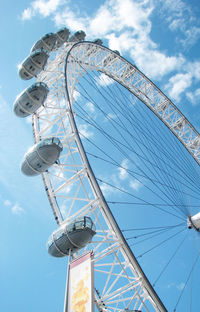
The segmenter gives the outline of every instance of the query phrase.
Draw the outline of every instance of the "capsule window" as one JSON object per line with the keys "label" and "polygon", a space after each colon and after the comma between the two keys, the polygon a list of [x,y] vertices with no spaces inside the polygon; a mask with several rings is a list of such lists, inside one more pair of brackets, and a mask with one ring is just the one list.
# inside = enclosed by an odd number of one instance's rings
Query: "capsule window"
{"label": "capsule window", "polygon": [[29,71],[30,69],[33,73],[35,70],[35,68],[31,65],[29,68]]}
{"label": "capsule window", "polygon": [[50,237],[47,242],[47,246],[49,247],[53,245],[53,241],[51,237]]}
{"label": "capsule window", "polygon": [[84,219],[83,221],[79,221],[75,222],[75,228],[78,229],[83,229],[84,227]]}
{"label": "capsule window", "polygon": [[75,229],[75,225],[76,224],[72,223],[68,225],[66,229],[68,231],[66,232],[70,232],[69,233],[74,231]]}
{"label": "capsule window", "polygon": [[85,217],[85,227],[92,228],[92,222],[90,218]]}
{"label": "capsule window", "polygon": [[54,238],[54,240],[56,240],[60,238],[64,235],[63,230],[59,230],[55,232],[53,236]]}
{"label": "capsule window", "polygon": [[35,95],[32,97],[37,100],[38,101],[39,101],[39,97],[38,97]]}

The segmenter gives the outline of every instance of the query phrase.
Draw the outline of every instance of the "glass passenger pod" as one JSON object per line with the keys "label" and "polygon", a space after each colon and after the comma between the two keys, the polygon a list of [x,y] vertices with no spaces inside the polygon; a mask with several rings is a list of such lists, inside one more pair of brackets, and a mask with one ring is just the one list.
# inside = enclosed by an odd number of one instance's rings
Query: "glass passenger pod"
{"label": "glass passenger pod", "polygon": [[113,52],[120,56],[120,52],[117,50],[113,50]]}
{"label": "glass passenger pod", "polygon": [[47,62],[49,56],[47,52],[43,49],[39,49],[32,52],[22,63],[19,67],[19,76],[24,80],[28,80],[35,76],[37,76],[44,68]]}
{"label": "glass passenger pod", "polygon": [[96,39],[92,42],[99,45],[102,45],[103,43],[104,42],[100,39]]}
{"label": "glass passenger pod", "polygon": [[31,51],[32,52],[39,49],[43,49],[48,51],[50,52],[54,48],[57,37],[56,36],[54,33],[48,33],[35,43],[32,48]]}
{"label": "glass passenger pod", "polygon": [[29,176],[34,176],[46,171],[49,168],[57,161],[63,149],[62,143],[60,141],[57,137],[52,137],[44,139],[30,148],[25,155],[21,167],[22,172],[26,175]]}
{"label": "glass passenger pod", "polygon": [[29,116],[29,115],[34,113],[43,104],[47,97],[49,90],[46,84],[42,82],[37,82],[32,85],[24,90],[16,99],[14,103],[13,109],[15,114],[19,117],[24,117]]}
{"label": "glass passenger pod", "polygon": [[65,26],[64,28],[62,28],[59,30],[58,31],[55,35],[56,35],[56,48],[60,48],[69,38],[70,33],[69,28],[68,30]]}
{"label": "glass passenger pod", "polygon": [[75,42],[84,41],[86,36],[85,32],[81,30],[76,32],[69,38],[69,42]]}
{"label": "glass passenger pod", "polygon": [[49,239],[47,243],[48,253],[55,257],[61,257],[69,255],[69,251],[74,252],[86,246],[92,239],[92,238],[96,233],[95,225],[90,217],[86,216],[79,218],[70,223],[61,225],[57,230],[53,232]]}

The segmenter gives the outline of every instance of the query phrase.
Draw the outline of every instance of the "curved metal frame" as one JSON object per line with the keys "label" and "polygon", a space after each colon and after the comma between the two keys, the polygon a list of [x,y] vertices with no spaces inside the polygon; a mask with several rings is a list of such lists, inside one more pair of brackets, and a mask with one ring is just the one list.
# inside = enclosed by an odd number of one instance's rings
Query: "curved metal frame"
{"label": "curved metal frame", "polygon": [[[103,241],[97,240],[97,245],[94,260],[97,272],[104,272],[100,266],[104,265],[98,262],[103,258],[110,260],[111,253],[114,259],[112,264],[103,264],[109,268],[108,275],[102,295],[95,295],[95,301],[98,308],[102,312],[105,306],[109,307],[112,302],[117,304],[122,301],[126,303],[127,309],[134,303],[134,310],[143,308],[147,311],[152,311],[151,307],[157,311],[167,311],[145,275],[125,240],[106,202],[88,161],[79,134],[74,117],[75,113],[73,109],[73,95],[78,77],[83,74],[85,67],[102,72],[109,76],[121,84],[148,106],[166,125],[187,149],[196,161],[200,165],[200,138],[198,133],[185,117],[167,97],[143,74],[133,65],[117,54],[106,48],[90,42],[68,43],[56,53],[55,59],[49,61],[44,72],[39,75],[38,81],[44,81],[52,91],[45,107],[40,109],[33,117],[33,131],[36,142],[48,135],[56,125],[56,134],[61,137],[66,149],[66,154],[64,158],[64,162],[54,166],[52,170],[42,175],[49,200],[57,223],[62,225],[63,219],[70,218],[86,213],[95,216],[96,222],[100,224],[100,214],[105,222],[99,231],[99,235]],[[63,215],[56,201],[62,197],[71,202],[68,215]],[[66,186],[74,185],[78,180],[79,184],[73,196],[64,195]],[[113,291],[114,287],[122,278],[126,278],[127,284]],[[72,212],[73,208],[78,201],[83,203],[78,212]],[[77,164],[73,153],[79,154],[80,160]],[[78,196],[81,188],[86,198]],[[85,179],[89,185],[90,191],[86,191]],[[72,163],[67,165],[68,156],[72,158]],[[64,124],[67,118],[69,124],[68,129]],[[65,97],[67,108],[61,102]],[[111,276],[117,275],[115,280],[111,282]],[[118,308],[106,311],[123,311]],[[114,273],[115,264],[118,268],[118,272]],[[130,291],[134,292],[130,298]],[[47,120],[50,115],[52,120]],[[66,88],[66,94],[62,91]],[[55,104],[51,105],[55,98]],[[67,174],[63,168],[67,168]],[[105,245],[104,250],[100,249]],[[92,196],[88,193],[92,192]]]}
{"label": "curved metal frame", "polygon": [[136,271],[140,279],[142,279],[143,286],[149,295],[152,299],[159,311],[167,311],[145,275],[140,266],[134,255],[128,245],[114,218],[110,209],[108,206],[103,194],[95,178],[95,176],[87,158],[78,130],[74,117],[72,101],[69,93],[71,87],[68,83],[67,75],[68,71],[68,64],[72,62],[68,59],[72,56],[70,54],[74,47],[72,47],[68,54],[66,58],[65,65],[66,85],[66,89],[67,97],[70,109],[69,110],[69,119],[72,126],[72,132],[74,133],[76,142],[82,159],[87,172],[90,179],[91,183],[93,189],[96,194],[96,196],[100,201],[101,208],[105,218],[106,218],[110,228],[116,234],[117,240],[121,240],[121,247],[123,250],[124,255],[126,259],[133,267],[133,271]]}

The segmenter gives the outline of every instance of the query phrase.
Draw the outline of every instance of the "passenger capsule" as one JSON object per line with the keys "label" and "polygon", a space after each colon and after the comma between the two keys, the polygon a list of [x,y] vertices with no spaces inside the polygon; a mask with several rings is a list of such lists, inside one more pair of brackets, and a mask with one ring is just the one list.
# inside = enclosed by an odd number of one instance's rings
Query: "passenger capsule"
{"label": "passenger capsule", "polygon": [[19,68],[19,73],[20,77],[24,80],[28,80],[35,76],[37,76],[44,68],[46,64],[47,60],[49,56],[45,50],[41,49],[40,49],[32,52],[22,63]]}
{"label": "passenger capsule", "polygon": [[86,36],[85,32],[81,30],[76,32],[75,31],[74,35],[71,36],[69,40],[69,42],[75,42],[84,41]]}
{"label": "passenger capsule", "polygon": [[113,50],[113,52],[120,56],[120,52],[117,50]]}
{"label": "passenger capsule", "polygon": [[31,147],[25,155],[21,167],[22,172],[26,175],[29,176],[34,176],[44,172],[57,161],[63,148],[61,143],[59,139],[56,137],[51,137],[45,139]]}
{"label": "passenger capsule", "polygon": [[56,34],[56,48],[58,48],[62,46],[66,41],[67,43],[67,41],[69,37],[70,33],[69,29],[68,29],[64,27],[65,28],[61,28]]}
{"label": "passenger capsule", "polygon": [[93,41],[95,44],[102,45],[103,43],[104,42],[100,39],[96,39]]}
{"label": "passenger capsule", "polygon": [[49,90],[46,84],[42,82],[37,82],[32,85],[24,90],[16,99],[14,103],[13,109],[15,114],[19,117],[25,117],[31,114],[32,114],[43,104],[47,97]]}
{"label": "passenger capsule", "polygon": [[47,243],[48,253],[55,257],[62,257],[66,255],[69,255],[69,251],[73,252],[84,247],[91,241],[93,236],[96,234],[95,230],[95,226],[93,222],[90,217],[83,217],[75,220],[71,223],[61,225],[57,230],[53,232],[49,239]]}
{"label": "passenger capsule", "polygon": [[40,39],[40,40],[35,43],[31,50],[31,52],[32,52],[39,49],[43,49],[48,51],[52,51],[53,47],[54,48],[57,36],[53,33],[49,33],[47,34]]}

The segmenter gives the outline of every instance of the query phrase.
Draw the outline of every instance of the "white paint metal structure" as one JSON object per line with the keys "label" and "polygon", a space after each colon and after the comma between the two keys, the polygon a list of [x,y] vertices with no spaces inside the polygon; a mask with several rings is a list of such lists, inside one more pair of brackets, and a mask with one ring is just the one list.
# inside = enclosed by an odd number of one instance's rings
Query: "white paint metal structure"
{"label": "white paint metal structure", "polygon": [[119,311],[130,310],[153,311],[167,311],[165,307],[149,282],[123,236],[106,202],[88,161],[83,147],[75,120],[75,112],[73,106],[77,81],[84,73],[86,68],[102,72],[120,83],[149,107],[167,126],[175,134],[199,165],[200,159],[200,138],[198,133],[185,117],[167,97],[142,73],[136,67],[114,52],[106,48],[90,42],[71,43],[66,44],[57,51],[52,53],[44,70],[36,79],[46,83],[50,91],[44,107],[40,108],[33,116],[33,132],[36,143],[50,135],[59,137],[63,146],[63,151],[58,163],[54,165],[46,172],[42,174],[47,194],[56,220],[58,225],[85,215],[91,217],[96,226],[96,234],[92,242],[79,253],[83,253],[93,249],[94,253],[95,295],[95,304],[99,311]]}

